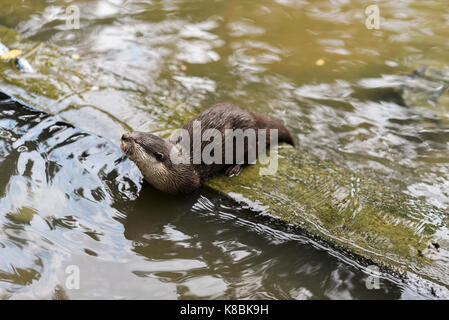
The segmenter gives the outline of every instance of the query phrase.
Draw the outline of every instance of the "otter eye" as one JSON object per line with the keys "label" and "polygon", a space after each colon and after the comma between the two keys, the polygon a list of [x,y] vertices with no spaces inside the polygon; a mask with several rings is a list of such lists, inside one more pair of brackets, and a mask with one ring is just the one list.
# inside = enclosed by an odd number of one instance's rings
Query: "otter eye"
{"label": "otter eye", "polygon": [[164,157],[165,156],[161,153],[158,152],[154,153],[156,160],[161,161],[163,161]]}

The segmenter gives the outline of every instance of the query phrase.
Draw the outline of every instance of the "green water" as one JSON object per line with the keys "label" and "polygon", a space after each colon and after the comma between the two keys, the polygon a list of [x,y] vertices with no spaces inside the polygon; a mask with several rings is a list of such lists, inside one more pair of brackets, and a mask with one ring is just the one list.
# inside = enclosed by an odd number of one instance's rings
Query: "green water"
{"label": "green water", "polygon": [[[366,29],[364,10],[372,1],[40,1],[3,1],[0,5],[0,24],[21,34],[24,40],[11,43],[28,51],[42,42],[27,58],[38,72],[24,76],[10,65],[1,72],[0,88],[76,125],[116,143],[124,130],[164,131],[181,126],[186,114],[193,115],[216,102],[231,101],[251,110],[269,113],[283,120],[299,142],[300,149],[445,209],[449,203],[448,145],[449,141],[448,106],[445,96],[438,106],[405,107],[391,90],[390,76],[412,72],[418,65],[427,64],[442,69],[447,66],[449,5],[444,1],[377,1],[381,17],[379,30]],[[130,203],[113,194],[104,196],[107,202],[91,198],[96,205],[83,207],[75,201],[76,188],[63,192],[64,177],[57,183],[32,184],[28,189],[12,184],[23,173],[19,156],[0,177],[2,213],[0,240],[0,295],[16,297],[165,298],[395,298],[432,296],[427,289],[410,289],[393,276],[383,275],[381,290],[367,290],[365,283],[367,272],[353,258],[269,222],[207,190],[187,201],[174,201],[168,209],[152,188]],[[64,290],[64,267],[71,264],[80,265],[83,283],[79,290]],[[67,24],[66,8],[71,4],[80,9],[80,29],[72,29]],[[51,218],[72,221],[47,230],[42,223]],[[57,211],[65,193],[70,195],[67,208]],[[11,217],[11,213],[27,217],[25,223]],[[52,47],[59,51],[54,60],[48,58]],[[79,176],[73,184],[90,184]],[[45,175],[45,170],[35,165],[36,172]],[[29,192],[43,196],[27,198]]]}

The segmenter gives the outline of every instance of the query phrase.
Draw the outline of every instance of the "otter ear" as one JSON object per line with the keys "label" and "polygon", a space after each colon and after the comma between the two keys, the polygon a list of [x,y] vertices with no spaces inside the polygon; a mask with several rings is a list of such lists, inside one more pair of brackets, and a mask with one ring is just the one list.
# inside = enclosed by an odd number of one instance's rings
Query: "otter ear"
{"label": "otter ear", "polygon": [[164,156],[163,154],[159,152],[156,152],[154,153],[156,160],[160,161],[164,161]]}

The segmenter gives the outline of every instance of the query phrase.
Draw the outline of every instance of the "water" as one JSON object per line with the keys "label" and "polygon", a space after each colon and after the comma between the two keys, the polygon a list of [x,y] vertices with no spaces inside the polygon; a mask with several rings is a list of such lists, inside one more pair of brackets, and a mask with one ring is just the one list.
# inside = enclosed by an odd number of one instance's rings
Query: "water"
{"label": "water", "polygon": [[[140,176],[133,165],[119,156],[118,139],[123,130],[165,131],[183,124],[178,114],[194,114],[215,102],[232,101],[254,111],[267,112],[283,120],[298,140],[301,149],[378,180],[401,191],[417,196],[441,208],[448,208],[448,100],[444,96],[438,106],[428,105],[405,107],[391,89],[390,76],[411,72],[422,63],[443,69],[447,64],[449,6],[443,1],[380,1],[381,23],[379,30],[367,30],[364,11],[371,1],[99,1],[3,1],[0,5],[0,24],[18,31],[28,41],[56,47],[69,58],[67,64],[54,66],[39,49],[28,59],[38,73],[27,77],[5,70],[0,78],[1,88],[83,129],[106,138],[100,140],[64,123],[52,124],[52,118],[30,130],[27,117],[13,110],[1,117],[0,234],[0,296],[43,298],[278,298],[286,299],[355,298],[410,298],[433,297],[429,290],[410,288],[394,276],[383,274],[380,290],[368,290],[365,283],[368,277],[365,268],[352,257],[282,226],[237,205],[208,189],[184,199],[166,197],[148,186],[141,187]],[[80,266],[81,285],[79,290],[67,290],[65,269],[70,265]],[[80,29],[70,29],[66,22],[66,8],[70,3],[80,8]],[[59,139],[73,135],[77,138],[66,146],[58,144]],[[55,132],[43,130],[56,124]],[[38,89],[29,90],[37,82]]]}

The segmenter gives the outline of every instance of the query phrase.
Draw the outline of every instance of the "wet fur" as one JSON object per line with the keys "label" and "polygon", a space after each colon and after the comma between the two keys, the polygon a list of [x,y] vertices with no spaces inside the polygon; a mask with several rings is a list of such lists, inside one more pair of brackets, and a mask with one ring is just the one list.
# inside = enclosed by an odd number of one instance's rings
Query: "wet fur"
{"label": "wet fur", "polygon": [[[170,154],[173,148],[181,148],[175,133],[169,139],[162,139],[150,133],[136,132],[122,136],[123,145],[122,149],[137,165],[148,182],[161,191],[175,194],[180,193],[189,193],[200,187],[202,182],[222,171],[226,171],[229,176],[240,173],[242,165],[237,164],[234,149],[234,164],[224,164],[224,152],[222,164],[192,164],[193,154],[193,121],[201,121],[201,133],[212,128],[219,130],[222,136],[222,150],[224,151],[224,137],[225,129],[267,129],[267,147],[270,142],[270,129],[278,129],[278,141],[293,144],[292,137],[281,121],[266,115],[251,112],[229,103],[223,103],[214,105],[201,113],[182,127],[189,132],[191,138],[190,149],[190,164],[175,164],[170,161]],[[211,141],[202,141],[201,152]],[[248,151],[247,141],[244,146],[245,156]]]}

